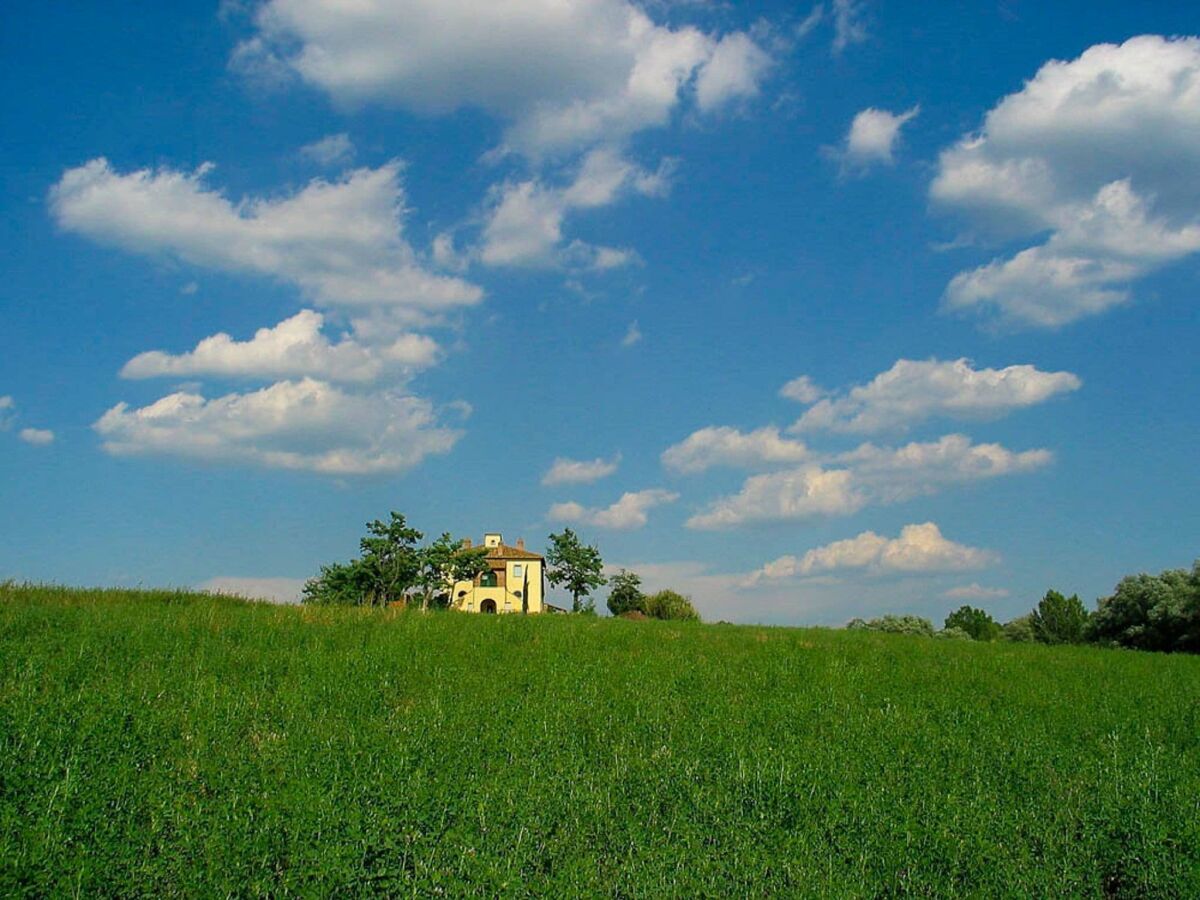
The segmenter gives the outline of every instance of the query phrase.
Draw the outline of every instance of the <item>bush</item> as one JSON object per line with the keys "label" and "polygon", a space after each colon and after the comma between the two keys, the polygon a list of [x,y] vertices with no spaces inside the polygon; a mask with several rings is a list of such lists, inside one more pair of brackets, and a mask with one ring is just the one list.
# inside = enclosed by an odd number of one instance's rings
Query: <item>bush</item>
{"label": "bush", "polygon": [[899,634],[910,634],[931,637],[936,633],[931,621],[925,618],[913,615],[886,615],[882,617],[866,620],[859,618],[851,620],[846,627],[850,629],[860,629]]}
{"label": "bush", "polygon": [[667,620],[699,621],[700,617],[689,598],[669,589],[645,597],[643,603],[643,610],[646,615],[652,618]]}
{"label": "bush", "polygon": [[972,639],[982,641],[990,641],[998,639],[1002,632],[1001,626],[984,610],[964,605],[946,617],[944,629],[959,629],[965,632]]}
{"label": "bush", "polygon": [[972,635],[962,628],[957,626],[949,626],[936,633],[935,637],[942,639],[965,640],[975,640]]}
{"label": "bush", "polygon": [[1015,618],[1004,625],[1002,630],[1004,640],[1012,642],[1036,642],[1036,637],[1033,629],[1031,613]]}

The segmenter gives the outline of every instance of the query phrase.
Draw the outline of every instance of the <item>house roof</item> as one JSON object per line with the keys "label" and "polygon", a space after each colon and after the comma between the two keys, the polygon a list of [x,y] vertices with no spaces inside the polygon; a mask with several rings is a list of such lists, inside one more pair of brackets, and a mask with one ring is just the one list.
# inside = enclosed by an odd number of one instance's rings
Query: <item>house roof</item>
{"label": "house roof", "polygon": [[500,544],[496,546],[488,548],[488,552],[486,558],[490,560],[496,559],[513,560],[528,560],[543,561],[543,557],[528,550],[503,544]]}

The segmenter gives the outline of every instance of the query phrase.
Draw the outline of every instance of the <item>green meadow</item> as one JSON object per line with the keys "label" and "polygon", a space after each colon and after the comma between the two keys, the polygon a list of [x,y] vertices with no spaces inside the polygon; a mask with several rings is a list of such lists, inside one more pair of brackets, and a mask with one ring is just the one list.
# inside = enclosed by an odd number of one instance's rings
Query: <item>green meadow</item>
{"label": "green meadow", "polygon": [[978,643],[845,631],[555,617],[479,616],[340,608],[285,608],[185,593],[94,591],[0,585],[0,896],[571,895],[619,896],[834,895],[1200,896],[1200,658],[1076,647]]}

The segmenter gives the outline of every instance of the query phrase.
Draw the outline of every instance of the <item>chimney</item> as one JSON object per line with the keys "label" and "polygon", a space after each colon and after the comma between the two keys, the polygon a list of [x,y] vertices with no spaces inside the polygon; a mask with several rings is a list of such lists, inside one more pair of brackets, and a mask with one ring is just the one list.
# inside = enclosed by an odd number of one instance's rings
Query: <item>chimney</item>
{"label": "chimney", "polygon": [[465,549],[472,549],[472,540],[469,538],[462,538],[462,547]]}
{"label": "chimney", "polygon": [[517,549],[521,550],[525,550],[525,543],[523,538],[519,538],[516,542]]}

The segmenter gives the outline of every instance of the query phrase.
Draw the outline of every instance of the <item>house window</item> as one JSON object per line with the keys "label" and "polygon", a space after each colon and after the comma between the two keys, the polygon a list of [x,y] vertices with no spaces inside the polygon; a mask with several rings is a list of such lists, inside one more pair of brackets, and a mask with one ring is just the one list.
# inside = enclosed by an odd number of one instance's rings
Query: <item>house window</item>
{"label": "house window", "polygon": [[497,574],[493,571],[489,571],[489,572],[482,574],[480,578],[480,586],[487,587],[497,587]]}
{"label": "house window", "polygon": [[520,564],[513,564],[513,574],[514,578],[521,578],[523,574],[523,566]]}

